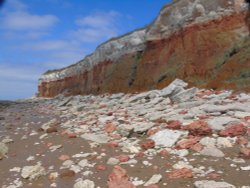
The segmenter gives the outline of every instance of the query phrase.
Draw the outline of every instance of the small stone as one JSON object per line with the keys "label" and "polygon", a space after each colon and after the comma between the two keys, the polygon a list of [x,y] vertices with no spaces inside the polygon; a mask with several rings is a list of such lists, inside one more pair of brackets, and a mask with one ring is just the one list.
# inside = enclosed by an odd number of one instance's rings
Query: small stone
{"label": "small stone", "polygon": [[63,167],[61,168],[69,168],[75,163],[71,160],[68,160],[64,161],[62,165]]}
{"label": "small stone", "polygon": [[220,131],[219,134],[221,136],[225,137],[229,136],[231,137],[240,136],[244,136],[246,134],[247,130],[247,129],[244,125],[240,124],[238,124],[230,126],[225,129]]}
{"label": "small stone", "polygon": [[78,162],[78,165],[83,168],[88,167],[92,167],[92,166],[87,159],[82,159],[82,160]]}
{"label": "small stone", "polygon": [[111,174],[109,175],[108,188],[135,188],[135,187],[129,180],[126,170],[122,168],[119,166],[115,166]]}
{"label": "small stone", "polygon": [[97,143],[102,144],[108,143],[109,139],[109,137],[107,135],[103,134],[95,134],[88,133],[81,135],[81,138],[83,138],[87,140],[92,141]]}
{"label": "small stone", "polygon": [[125,162],[129,161],[130,157],[126,155],[120,155],[115,158],[117,159],[121,162]]}
{"label": "small stone", "polygon": [[51,127],[47,129],[46,128],[46,133],[51,133],[58,132],[57,128],[55,127]]}
{"label": "small stone", "polygon": [[58,176],[58,173],[56,172],[52,172],[54,173],[50,173],[48,179],[52,181],[55,181]]}
{"label": "small stone", "polygon": [[189,149],[192,149],[194,151],[199,152],[203,149],[203,145],[199,143],[198,143],[194,145]]}
{"label": "small stone", "polygon": [[168,177],[172,179],[177,178],[191,178],[193,177],[193,173],[191,169],[185,168],[181,168],[183,169],[178,169],[171,172],[167,174]]}
{"label": "small stone", "polygon": [[202,148],[204,149],[200,151],[201,154],[206,156],[219,157],[223,157],[225,156],[223,152],[220,150],[214,147],[204,147],[206,148]]}
{"label": "small stone", "polygon": [[26,160],[29,162],[35,160],[35,157],[33,156],[29,156]]}
{"label": "small stone", "polygon": [[12,143],[14,142],[14,140],[9,138],[6,138],[1,141],[1,142],[5,144]]}
{"label": "small stone", "polygon": [[100,171],[104,171],[108,168],[104,165],[98,165],[94,168],[97,170]]}
{"label": "small stone", "polygon": [[112,123],[108,122],[110,123],[106,123],[105,128],[104,128],[106,133],[111,133],[115,131],[116,130],[116,126]]}
{"label": "small stone", "polygon": [[244,167],[240,167],[241,170],[246,171],[250,171],[250,166],[246,166]]}
{"label": "small stone", "polygon": [[109,142],[107,145],[112,148],[115,148],[119,146],[120,145],[116,142],[112,141],[113,142]]}
{"label": "small stone", "polygon": [[137,158],[141,158],[145,156],[144,152],[139,152],[135,154],[136,159]]}
{"label": "small stone", "polygon": [[107,162],[108,165],[117,165],[120,161],[118,159],[114,158],[109,158]]}
{"label": "small stone", "polygon": [[208,179],[217,179],[221,177],[221,174],[214,172],[212,172],[206,175],[210,178]]}
{"label": "small stone", "polygon": [[160,151],[159,154],[161,156],[165,156],[169,155],[169,152],[166,150],[164,149]]}
{"label": "small stone", "polygon": [[21,168],[19,167],[15,167],[9,170],[11,172],[20,172],[21,170]]}
{"label": "small stone", "polygon": [[215,147],[216,143],[216,139],[215,138],[207,137],[203,137],[200,141],[199,143],[203,145],[203,146],[210,147]]}
{"label": "small stone", "polygon": [[68,133],[68,137],[69,139],[76,138],[77,138],[77,134],[75,133]]}
{"label": "small stone", "polygon": [[172,121],[167,122],[168,126],[167,124],[166,128],[176,130],[180,129],[182,124],[180,121],[176,120]]}
{"label": "small stone", "polygon": [[144,185],[144,186],[148,186],[154,184],[156,184],[160,182],[162,178],[162,175],[158,174],[156,174],[152,176]]}
{"label": "small stone", "polygon": [[195,138],[184,139],[180,141],[176,144],[176,148],[179,149],[188,149],[190,148],[200,141],[200,138],[198,137],[193,137]]}
{"label": "small stone", "polygon": [[95,186],[94,182],[90,180],[86,179],[88,180],[83,180],[82,179],[78,180],[74,185],[73,188],[94,188]]}
{"label": "small stone", "polygon": [[204,180],[200,181],[196,181],[195,184],[194,182],[195,188],[236,188],[235,186],[225,182],[218,182],[211,180]]}
{"label": "small stone", "polygon": [[59,158],[59,160],[64,161],[69,160],[71,158],[67,155],[61,155]]}
{"label": "small stone", "polygon": [[74,177],[76,173],[72,170],[64,170],[62,173],[61,171],[60,178],[73,177]]}
{"label": "small stone", "polygon": [[155,141],[150,139],[150,140],[145,141],[141,143],[141,148],[145,150],[150,149],[155,147]]}
{"label": "small stone", "polygon": [[0,161],[8,152],[8,148],[6,144],[0,142]]}
{"label": "small stone", "polygon": [[183,131],[173,130],[166,130],[168,129],[164,130],[158,132],[152,136],[151,135],[150,139],[154,140],[156,145],[161,145],[167,147],[171,147],[178,141],[181,136],[187,135],[187,132]]}
{"label": "small stone", "polygon": [[205,136],[210,135],[212,134],[212,130],[205,121],[196,121],[188,125],[183,128],[184,130],[188,130],[190,135],[197,136]]}
{"label": "small stone", "polygon": [[221,148],[220,147],[228,148],[229,147],[233,147],[234,142],[235,141],[231,139],[233,138],[226,137],[228,138],[218,137],[217,140],[217,145],[216,143],[217,147]]}
{"label": "small stone", "polygon": [[247,145],[248,143],[248,139],[244,138],[246,137],[240,136],[238,137],[237,138],[236,143],[242,145]]}
{"label": "small stone", "polygon": [[224,127],[230,124],[234,123],[238,123],[240,122],[239,119],[234,118],[226,116],[224,117],[216,117],[208,121],[209,126],[214,130],[220,130],[224,129]]}
{"label": "small stone", "polygon": [[41,176],[46,175],[45,168],[41,166],[42,165],[38,163],[37,165],[33,166],[27,166],[23,167],[22,172],[21,170],[21,174],[22,178],[32,180],[34,180],[40,177]]}
{"label": "small stone", "polygon": [[52,152],[56,151],[58,149],[62,148],[62,145],[57,145],[53,146],[49,147],[49,148],[51,151]]}
{"label": "small stone", "polygon": [[244,156],[242,157],[250,158],[250,148],[241,148],[240,153]]}
{"label": "small stone", "polygon": [[158,126],[157,128],[153,128],[148,130],[147,133],[148,136],[152,136],[153,135],[159,131],[160,131],[160,129]]}

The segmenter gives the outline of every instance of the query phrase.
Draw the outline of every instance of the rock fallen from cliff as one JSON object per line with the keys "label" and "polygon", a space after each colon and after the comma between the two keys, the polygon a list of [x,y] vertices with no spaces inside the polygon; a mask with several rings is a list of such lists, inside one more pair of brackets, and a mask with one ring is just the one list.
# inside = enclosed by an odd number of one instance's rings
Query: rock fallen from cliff
{"label": "rock fallen from cliff", "polygon": [[196,188],[235,188],[235,186],[230,184],[226,182],[220,182],[205,180],[201,181],[196,181],[194,184]]}
{"label": "rock fallen from cliff", "polygon": [[25,179],[34,180],[44,175],[46,175],[46,173],[45,168],[41,166],[42,165],[38,163],[37,165],[31,166],[27,166],[23,167],[21,173],[21,177]]}
{"label": "rock fallen from cliff", "polygon": [[0,143],[0,161],[8,152],[8,146],[5,144],[1,142]]}
{"label": "rock fallen from cliff", "polygon": [[79,180],[75,183],[73,188],[94,188],[95,186],[94,182],[87,179],[88,180],[83,180],[81,179]]}
{"label": "rock fallen from cliff", "polygon": [[[10,124],[17,129],[9,129],[4,126],[0,126],[1,142],[5,142],[9,150],[5,158],[0,161],[0,181],[2,187],[14,186],[18,187],[64,187],[66,182],[69,187],[79,186],[96,187],[103,187],[107,186],[116,187],[122,186],[131,187],[193,187],[195,181],[204,181],[227,182],[237,187],[248,186],[249,170],[250,126],[249,128],[250,118],[246,112],[236,117],[235,112],[247,111],[250,104],[250,93],[237,93],[225,91],[218,91],[197,88],[195,95],[184,102],[171,102],[169,97],[160,96],[161,90],[154,90],[146,95],[138,93],[73,96],[67,105],[61,106],[63,96],[51,99],[35,98],[12,104],[0,111],[0,116],[4,117],[4,123]],[[217,129],[215,122],[219,122],[222,129]],[[56,131],[52,129],[50,134],[45,131],[55,127]],[[188,87],[183,87],[183,91],[187,91]],[[82,110],[78,111],[78,106],[82,106]],[[22,152],[25,146],[27,152]],[[213,107],[215,112],[210,111]]]}

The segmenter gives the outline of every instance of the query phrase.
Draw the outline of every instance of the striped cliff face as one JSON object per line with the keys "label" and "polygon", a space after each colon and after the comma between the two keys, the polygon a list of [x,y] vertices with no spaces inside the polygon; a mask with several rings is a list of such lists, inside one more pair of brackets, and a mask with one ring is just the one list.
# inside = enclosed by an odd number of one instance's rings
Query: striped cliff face
{"label": "striped cliff face", "polygon": [[50,71],[41,76],[39,83],[39,95],[45,97],[52,97],[62,93],[66,95],[77,95],[75,94],[130,92],[140,91],[163,87],[167,85],[177,77],[189,82],[196,86],[201,86],[215,89],[222,88],[250,91],[250,40],[249,33],[250,27],[248,2],[244,0],[216,0],[212,1],[202,0],[178,0],[162,9],[156,20],[147,28],[135,31],[119,38],[113,39],[99,46],[95,52],[78,63],[60,70]]}

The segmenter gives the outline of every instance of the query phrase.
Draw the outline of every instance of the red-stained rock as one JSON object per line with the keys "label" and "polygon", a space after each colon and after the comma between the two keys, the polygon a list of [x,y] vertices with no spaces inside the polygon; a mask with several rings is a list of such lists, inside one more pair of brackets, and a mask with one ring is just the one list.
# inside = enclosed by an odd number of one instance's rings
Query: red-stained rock
{"label": "red-stained rock", "polygon": [[164,119],[160,118],[158,119],[157,119],[153,122],[160,124],[164,124],[168,122]]}
{"label": "red-stained rock", "polygon": [[183,126],[183,130],[188,130],[190,135],[197,136],[205,136],[210,135],[212,134],[212,130],[205,121],[196,121],[192,123],[184,127]]}
{"label": "red-stained rock", "polygon": [[188,110],[182,110],[178,113],[182,115],[189,113],[188,112]]}
{"label": "red-stained rock", "polygon": [[182,123],[180,121],[176,120],[175,121],[171,121],[167,122],[168,126],[167,124],[166,128],[171,129],[177,130],[181,128]]}
{"label": "red-stained rock", "polygon": [[47,147],[51,147],[53,144],[54,143],[47,143]]}
{"label": "red-stained rock", "polygon": [[212,173],[207,174],[207,177],[211,179],[217,179],[221,177],[221,175],[220,174],[215,172],[210,172]]}
{"label": "red-stained rock", "polygon": [[61,155],[59,158],[59,160],[64,161],[69,159],[71,158],[67,155]]}
{"label": "red-stained rock", "polygon": [[104,165],[98,165],[94,168],[97,170],[100,171],[104,171],[108,168]]}
{"label": "red-stained rock", "polygon": [[117,134],[110,134],[110,138],[111,137],[115,139],[121,139],[123,137],[121,135]]}
{"label": "red-stained rock", "polygon": [[73,133],[68,133],[68,138],[71,138],[69,139],[73,138],[77,138],[77,134]]}
{"label": "red-stained rock", "polygon": [[118,147],[119,144],[117,142],[113,141],[111,143],[110,141],[107,145],[112,148],[114,148]]}
{"label": "red-stained rock", "polygon": [[242,145],[247,145],[248,143],[248,139],[244,138],[246,137],[240,136],[238,137],[237,138],[236,143]]}
{"label": "red-stained rock", "polygon": [[193,137],[195,138],[184,139],[180,141],[176,144],[176,148],[179,149],[188,149],[192,147],[197,143],[200,141],[200,137]]}
{"label": "red-stained rock", "polygon": [[108,123],[106,124],[104,130],[105,128],[105,132],[110,133],[114,132],[116,130],[116,126],[112,123]]}
{"label": "red-stained rock", "polygon": [[158,132],[160,129],[158,126],[157,128],[153,128],[147,131],[147,135],[150,136],[151,136]]}
{"label": "red-stained rock", "polygon": [[247,128],[242,124],[235,124],[237,125],[233,125],[228,127],[223,130],[222,129],[219,133],[219,135],[224,137],[231,136],[229,137],[240,136],[244,136],[246,134],[247,130]]}
{"label": "red-stained rock", "polygon": [[196,93],[196,96],[200,98],[204,98],[202,97],[207,96],[214,94],[214,92],[210,90],[205,90],[207,91],[201,91]]}
{"label": "red-stained rock", "polygon": [[136,159],[137,158],[141,158],[145,156],[146,155],[142,152],[139,152],[135,154]]}
{"label": "red-stained rock", "polygon": [[151,168],[155,171],[158,171],[159,170],[159,166],[155,165]]}
{"label": "red-stained rock", "polygon": [[198,143],[194,145],[189,149],[191,149],[197,152],[200,152],[204,147],[202,144]]}
{"label": "red-stained rock", "polygon": [[108,112],[107,114],[108,116],[112,116],[113,114],[113,112]]}
{"label": "red-stained rock", "polygon": [[250,116],[247,116],[243,118],[247,123],[250,119]]}
{"label": "red-stained rock", "polygon": [[141,148],[145,150],[150,149],[155,147],[155,141],[150,139],[150,140],[145,141],[141,143]]}
{"label": "red-stained rock", "polygon": [[112,172],[109,176],[108,184],[108,188],[135,188],[135,187],[129,180],[126,170],[122,168],[119,166],[115,166]]}
{"label": "red-stained rock", "polygon": [[250,148],[241,148],[240,153],[243,157],[248,158],[250,158]]}
{"label": "red-stained rock", "polygon": [[125,155],[121,155],[114,157],[119,160],[121,162],[126,162],[131,158],[129,156]]}
{"label": "red-stained rock", "polygon": [[67,135],[68,133],[68,131],[67,130],[63,130],[60,134],[61,134],[61,136]]}
{"label": "red-stained rock", "polygon": [[202,115],[197,117],[201,120],[208,119],[210,117],[206,115]]}
{"label": "red-stained rock", "polygon": [[160,151],[159,154],[161,156],[165,156],[169,155],[169,152],[166,150],[164,149]]}
{"label": "red-stained rock", "polygon": [[172,179],[177,178],[191,178],[193,177],[193,173],[192,170],[185,168],[181,168],[183,169],[178,169],[171,172],[167,174],[168,177]]}

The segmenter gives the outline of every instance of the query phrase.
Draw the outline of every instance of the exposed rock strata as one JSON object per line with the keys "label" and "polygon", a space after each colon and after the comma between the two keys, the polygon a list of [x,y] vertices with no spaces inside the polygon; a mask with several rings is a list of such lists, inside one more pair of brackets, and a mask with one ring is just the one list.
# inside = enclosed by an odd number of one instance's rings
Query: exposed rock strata
{"label": "exposed rock strata", "polygon": [[213,89],[222,88],[250,91],[250,41],[249,32],[250,28],[249,17],[249,8],[246,0],[216,0],[212,1],[202,0],[180,0],[164,7],[155,21],[147,28],[130,33],[119,38],[112,39],[98,47],[95,52],[76,64],[60,70],[49,71],[42,76],[39,81],[39,95],[45,97],[52,97],[62,93],[69,95],[112,92],[110,93],[123,92],[130,92],[141,91],[158,88],[162,88],[167,85],[177,77],[189,82],[196,86],[208,87]]}

